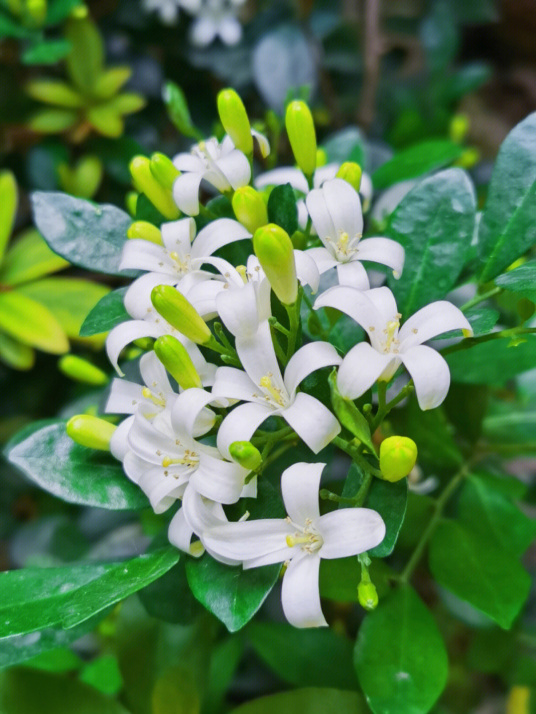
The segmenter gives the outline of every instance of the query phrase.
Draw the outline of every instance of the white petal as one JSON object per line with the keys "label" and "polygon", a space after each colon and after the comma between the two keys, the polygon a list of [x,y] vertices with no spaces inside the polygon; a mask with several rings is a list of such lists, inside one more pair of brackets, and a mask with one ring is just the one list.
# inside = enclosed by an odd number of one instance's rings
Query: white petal
{"label": "white petal", "polygon": [[330,163],[318,168],[315,172],[314,181],[314,188],[321,188],[325,182],[334,179],[341,165],[337,163]]}
{"label": "white petal", "polygon": [[447,301],[437,301],[424,307],[407,320],[400,330],[399,337],[400,343],[399,350],[406,350],[415,345],[419,345],[443,333],[458,329],[467,330],[472,334],[472,327],[459,308]]}
{"label": "white petal", "polygon": [[363,292],[351,287],[345,286],[336,286],[327,290],[317,298],[314,305],[314,309],[327,306],[337,309],[346,314],[366,330],[372,341],[374,338],[374,332],[381,333],[385,327],[386,321],[381,313],[370,299],[369,294],[374,291]]}
{"label": "white petal", "polygon": [[304,194],[308,192],[308,186],[306,178],[300,170],[294,167],[281,167],[269,171],[262,174],[257,177],[254,182],[256,188],[263,188],[267,186],[276,186],[290,183],[293,188]]}
{"label": "white petal", "polygon": [[186,172],[203,173],[205,166],[203,161],[196,155],[192,153],[183,152],[176,155],[173,159],[174,166],[181,172]]}
{"label": "white petal", "polygon": [[310,286],[313,294],[315,294],[318,290],[320,275],[319,270],[313,257],[309,252],[298,250],[294,250],[295,261],[297,277],[301,284]]}
{"label": "white petal", "polygon": [[217,368],[214,384],[212,390],[213,397],[220,397],[240,400],[241,401],[255,401],[253,394],[259,390],[244,371],[234,368],[225,366]]}
{"label": "white petal", "polygon": [[192,554],[190,549],[190,545],[193,534],[193,529],[186,520],[183,507],[182,506],[173,517],[169,525],[168,532],[168,538],[171,544],[184,552]]}
{"label": "white petal", "polygon": [[263,377],[269,375],[274,387],[281,390],[285,397],[286,390],[276,356],[268,322],[262,322],[254,335],[245,337],[238,336],[235,344],[238,355],[246,372],[255,384],[259,385]]}
{"label": "white petal", "polygon": [[323,189],[318,188],[310,191],[306,198],[306,206],[316,231],[320,239],[327,249],[331,241],[337,242],[339,237],[337,233],[330,207],[327,202]]}
{"label": "white petal", "polygon": [[[238,561],[246,561],[260,557],[268,556],[266,564],[285,561],[294,551],[286,545],[286,537],[294,532],[294,528],[284,519],[262,519],[258,520],[237,522],[211,528],[203,532],[203,541],[215,554]],[[269,558],[272,553],[273,559]]]}
{"label": "white petal", "polygon": [[182,212],[190,216],[197,216],[199,213],[199,188],[203,175],[199,173],[190,172],[192,173],[184,173],[177,177],[173,186],[173,197],[176,204]]}
{"label": "white petal", "polygon": [[242,27],[239,21],[234,17],[230,15],[224,18],[223,18],[218,27],[218,33],[222,41],[229,46],[235,45],[240,41],[242,34]]}
{"label": "white petal", "polygon": [[120,270],[133,269],[163,273],[175,273],[176,270],[164,247],[146,240],[140,239],[131,239],[125,242],[122,252],[121,261],[119,267]]}
{"label": "white petal", "polygon": [[388,238],[378,237],[372,237],[364,240],[359,243],[357,257],[359,261],[365,260],[385,265],[391,268],[394,274],[395,278],[399,278],[402,273],[404,264],[405,254],[404,248],[397,242]]}
{"label": "white petal", "polygon": [[[363,218],[360,197],[353,187],[345,180],[338,178],[334,178],[323,183],[322,190],[326,206],[331,215],[335,231],[335,238],[338,239],[341,232],[349,233],[350,239],[356,236],[361,236],[363,229]],[[319,237],[323,238],[315,224]],[[309,200],[307,200],[307,205],[309,209]]]}
{"label": "white petal", "polygon": [[353,260],[345,263],[338,263],[337,268],[338,279],[340,285],[353,287],[361,291],[370,290],[370,282],[366,271],[362,264],[357,260]]}
{"label": "white petal", "polygon": [[251,238],[251,233],[237,221],[227,218],[222,218],[212,222],[200,231],[194,241],[192,249],[192,258],[200,258],[210,256],[220,248],[238,240],[247,238]]}
{"label": "white petal", "polygon": [[345,357],[339,369],[337,377],[337,387],[344,398],[353,400],[365,393],[379,378],[393,360],[394,356],[390,354],[381,354],[366,342],[362,342],[353,347]]}
{"label": "white petal", "polygon": [[163,223],[160,228],[162,235],[163,242],[167,251],[177,253],[183,258],[191,253],[191,245],[196,233],[196,228],[195,221],[191,218],[183,218],[179,220]]}
{"label": "white petal", "polygon": [[162,467],[155,467],[147,470],[139,480],[138,484],[148,498],[155,513],[162,513],[169,509],[175,502],[179,498],[183,495],[184,489],[189,477],[185,475],[178,475],[166,470]]}
{"label": "white petal", "polygon": [[128,441],[128,435],[134,422],[134,416],[131,416],[120,423],[112,435],[110,443],[110,450],[113,456],[122,462],[130,448]]}
{"label": "white petal", "polygon": [[169,395],[173,395],[174,393],[168,378],[166,370],[156,355],[155,351],[151,351],[141,357],[139,366],[141,376],[145,384],[151,391],[155,392],[164,399]]}
{"label": "white petal", "polygon": [[232,410],[225,418],[219,428],[217,438],[217,442],[218,448],[223,455],[231,458],[229,452],[229,446],[236,441],[248,441],[262,422],[273,414],[273,409],[265,405],[254,403],[248,403],[239,406]]}
{"label": "white petal", "polygon": [[153,320],[157,315],[153,307],[151,300],[151,293],[154,287],[162,284],[169,285],[176,285],[180,278],[176,272],[174,275],[151,272],[141,276],[135,280],[127,290],[125,294],[123,302],[126,310],[132,318],[139,320]]}
{"label": "white petal", "polygon": [[414,381],[416,394],[419,405],[422,410],[434,409],[443,402],[448,392],[450,384],[450,374],[448,364],[440,354],[429,346],[417,345],[404,352],[400,356],[404,364]]}
{"label": "white petal", "polygon": [[215,318],[217,314],[217,305],[216,301],[217,297],[224,288],[226,284],[219,280],[206,280],[199,283],[190,289],[187,296],[189,301],[205,321]]}
{"label": "white petal", "polygon": [[300,462],[292,465],[283,472],[281,478],[281,488],[284,502],[287,513],[293,522],[299,526],[304,526],[307,519],[314,520],[320,518],[319,505],[319,488],[322,472],[326,464],[322,463],[308,463]]}
{"label": "white petal", "polygon": [[218,26],[211,17],[201,17],[191,24],[189,34],[191,43],[199,47],[206,47],[214,40],[217,34]]}
{"label": "white petal", "polygon": [[365,508],[345,508],[322,515],[313,525],[323,537],[324,543],[319,551],[320,557],[328,559],[341,558],[359,554],[373,548],[381,543],[385,536],[385,525],[383,519],[376,511]]}
{"label": "white petal", "polygon": [[111,364],[122,377],[123,373],[118,366],[118,359],[120,354],[124,347],[133,341],[145,337],[149,337],[158,338],[162,333],[161,328],[155,324],[140,320],[132,320],[118,325],[112,329],[107,338],[106,343],[106,351]]}
{"label": "white petal", "polygon": [[177,398],[172,409],[171,418],[173,429],[179,434],[188,434],[191,438],[194,435],[199,436],[212,428],[215,417],[214,413],[210,411],[211,418],[205,425],[205,431],[199,431],[197,422],[198,418],[203,411],[209,411],[204,409],[206,405],[216,400],[214,396],[202,389],[194,388],[190,388],[182,392]]}
{"label": "white petal", "polygon": [[252,128],[250,133],[257,142],[263,158],[266,158],[270,153],[270,144],[266,136]]}
{"label": "white petal", "polygon": [[291,405],[282,411],[281,415],[314,453],[318,453],[337,436],[341,429],[340,424],[331,412],[319,400],[300,391]]}
{"label": "white petal", "polygon": [[295,627],[302,628],[328,626],[323,615],[320,602],[319,585],[319,578],[320,558],[318,553],[310,554],[304,552],[302,556],[292,558],[283,577],[282,590],[282,605],[285,616],[289,623]]}
{"label": "white petal", "polygon": [[229,289],[221,290],[216,297],[216,308],[225,326],[235,337],[246,338],[253,337],[257,332],[259,325],[259,307],[257,303],[257,292],[252,281],[239,287],[230,284]]}
{"label": "white petal", "polygon": [[366,293],[368,297],[382,316],[383,326],[384,328],[387,322],[393,321],[396,319],[398,312],[396,301],[392,292],[389,288],[384,286],[385,287],[373,288]]}
{"label": "white petal", "polygon": [[180,446],[176,444],[175,440],[158,429],[144,416],[140,408],[134,418],[134,423],[129,434],[129,441],[130,449],[138,456],[151,464],[160,466],[165,457],[176,458],[182,458],[184,454],[184,446]]}
{"label": "white petal", "polygon": [[291,358],[286,367],[284,375],[284,382],[291,399],[294,398],[295,393],[299,385],[303,379],[316,370],[326,367],[340,364],[342,360],[337,351],[329,342],[311,342],[298,350]]}
{"label": "white petal", "polygon": [[186,518],[195,533],[200,537],[204,531],[217,526],[226,524],[228,521],[222,506],[216,502],[208,500],[202,497],[190,484],[185,492],[183,499],[183,506]]}
{"label": "white petal", "polygon": [[235,503],[240,498],[244,485],[245,478],[249,472],[235,462],[227,462],[204,453],[201,453],[198,467],[190,478],[191,485],[203,496],[219,503],[228,504]]}
{"label": "white petal", "polygon": [[322,274],[338,264],[338,261],[333,256],[325,247],[319,247],[317,248],[310,248],[305,252],[312,257],[316,264],[320,274]]}
{"label": "white petal", "polygon": [[241,151],[235,149],[229,154],[218,159],[217,164],[218,167],[234,190],[249,184],[251,176],[251,167],[247,158]]}
{"label": "white petal", "polygon": [[115,378],[112,382],[110,391],[105,410],[106,413],[119,414],[133,414],[142,399],[142,387],[138,384],[122,379]]}

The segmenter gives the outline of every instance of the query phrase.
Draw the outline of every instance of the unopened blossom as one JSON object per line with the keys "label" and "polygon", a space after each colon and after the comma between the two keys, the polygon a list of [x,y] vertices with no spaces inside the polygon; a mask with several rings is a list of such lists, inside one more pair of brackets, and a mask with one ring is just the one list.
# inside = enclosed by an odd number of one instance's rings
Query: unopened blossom
{"label": "unopened blossom", "polygon": [[364,508],[344,508],[320,516],[318,501],[319,485],[324,464],[296,463],[284,471],[281,478],[281,486],[287,517],[283,519],[265,519],[218,525],[209,528],[201,535],[205,545],[216,558],[242,561],[244,569],[282,562],[287,564],[282,585],[282,605],[287,620],[297,628],[327,626],[321,609],[318,578],[321,558],[336,559],[359,554],[380,544],[385,536],[385,524],[377,512]]}
{"label": "unopened blossom", "polygon": [[402,271],[404,262],[404,249],[398,242],[382,237],[373,237],[362,240],[363,216],[359,195],[351,185],[342,179],[336,178],[324,183],[322,188],[311,191],[306,198],[306,206],[317,233],[324,246],[323,248],[312,248],[308,252],[315,260],[321,274],[333,267],[337,267],[339,283],[365,290],[370,288],[368,277],[361,261],[365,260],[382,264],[392,268],[395,277],[399,277]]}
{"label": "unopened blossom", "polygon": [[472,334],[471,325],[459,309],[447,301],[440,301],[429,304],[413,315],[400,327],[401,316],[392,293],[386,286],[363,292],[349,286],[335,286],[324,293],[315,301],[315,309],[328,306],[344,312],[359,324],[368,334],[371,343],[362,342],[353,347],[344,358],[339,370],[337,380],[340,393],[348,399],[356,399],[364,393],[378,380],[389,381],[402,363],[413,378],[418,403],[422,410],[432,409],[440,405],[446,397],[450,384],[450,373],[447,363],[437,351],[423,343],[439,335],[454,330],[462,330],[467,337]]}

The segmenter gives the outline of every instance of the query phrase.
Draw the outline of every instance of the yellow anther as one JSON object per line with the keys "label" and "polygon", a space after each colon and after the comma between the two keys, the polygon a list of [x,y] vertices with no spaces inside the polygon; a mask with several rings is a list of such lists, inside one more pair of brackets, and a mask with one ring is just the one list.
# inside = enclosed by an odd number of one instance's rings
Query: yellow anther
{"label": "yellow anther", "polygon": [[161,397],[156,396],[147,386],[142,389],[142,396],[146,399],[150,400],[150,401],[157,406],[166,407],[166,400]]}
{"label": "yellow anther", "polygon": [[238,272],[244,283],[247,283],[248,279],[246,266],[242,265],[240,265],[236,267],[236,271]]}
{"label": "yellow anther", "polygon": [[287,535],[286,540],[287,546],[292,547],[297,545],[306,544],[312,541],[310,537],[305,535],[303,536],[294,535],[296,536]]}
{"label": "yellow anther", "polygon": [[388,322],[385,330],[384,331],[387,337],[384,345],[384,349],[386,352],[390,350],[393,342],[397,343],[396,337],[400,323],[400,319],[401,315],[398,313],[394,320]]}
{"label": "yellow anther", "polygon": [[168,456],[164,457],[162,461],[162,467],[166,468],[173,464],[184,465],[191,467],[197,465],[198,461],[197,454],[194,452],[190,452],[183,457],[173,459]]}
{"label": "yellow anther", "polygon": [[273,375],[269,374],[262,377],[259,384],[262,388],[268,392],[276,403],[284,407],[284,401],[280,389],[274,386],[271,378]]}
{"label": "yellow anther", "polygon": [[202,543],[198,540],[191,543],[190,548],[190,554],[194,557],[199,557],[204,554],[205,549]]}

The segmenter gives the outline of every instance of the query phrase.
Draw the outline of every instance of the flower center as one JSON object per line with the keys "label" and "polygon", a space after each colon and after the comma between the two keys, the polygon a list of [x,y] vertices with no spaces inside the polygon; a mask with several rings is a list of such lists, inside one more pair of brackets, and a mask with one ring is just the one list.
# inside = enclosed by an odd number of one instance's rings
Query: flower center
{"label": "flower center", "polygon": [[240,266],[236,266],[236,270],[242,279],[245,285],[248,281],[247,267],[243,265],[238,265]]}
{"label": "flower center", "polygon": [[164,457],[162,461],[162,466],[166,468],[171,465],[176,464],[186,465],[186,466],[191,468],[197,466],[199,462],[199,456],[195,451],[185,450],[183,457],[172,458],[168,456]]}
{"label": "flower center", "polygon": [[397,353],[399,344],[398,335],[398,330],[399,330],[401,314],[397,313],[394,320],[387,322],[386,328],[382,331],[386,336],[383,342],[383,351],[386,353],[392,352]]}
{"label": "flower center", "polygon": [[297,532],[293,535],[286,536],[286,542],[287,546],[292,547],[299,546],[304,551],[311,554],[317,551],[322,547],[324,542],[322,536],[318,533],[314,527],[311,519],[306,519],[304,526],[302,527],[296,524],[287,516],[287,522],[291,524],[297,528]]}
{"label": "flower center", "polygon": [[261,378],[259,385],[267,394],[265,394],[265,400],[273,402],[279,406],[285,406],[286,401],[281,389],[275,386],[272,380],[273,374],[271,372]]}
{"label": "flower center", "polygon": [[142,389],[142,396],[146,399],[150,400],[155,406],[164,407],[166,406],[166,401],[163,395],[157,395],[151,391],[147,386]]}
{"label": "flower center", "polygon": [[169,253],[169,256],[173,261],[176,265],[176,269],[179,274],[187,274],[190,269],[190,255],[185,256],[184,259],[175,251]]}
{"label": "flower center", "polygon": [[357,252],[358,248],[358,244],[363,234],[356,234],[351,238],[348,232],[340,230],[338,236],[338,241],[328,238],[328,242],[332,245],[337,259],[341,261],[346,261],[353,257]]}

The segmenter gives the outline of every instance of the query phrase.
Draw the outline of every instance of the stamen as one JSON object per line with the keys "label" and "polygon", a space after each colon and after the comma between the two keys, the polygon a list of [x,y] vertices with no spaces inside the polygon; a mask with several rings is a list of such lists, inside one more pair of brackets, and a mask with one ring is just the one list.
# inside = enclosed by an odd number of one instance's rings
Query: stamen
{"label": "stamen", "polygon": [[177,464],[185,465],[189,467],[193,467],[197,465],[199,461],[198,455],[194,452],[188,452],[182,457],[176,458],[172,458],[168,456],[164,457],[162,461],[162,466],[165,468],[169,467],[170,465]]}
{"label": "stamen", "polygon": [[245,284],[247,283],[248,278],[246,266],[242,265],[240,265],[236,267],[236,269]]}
{"label": "stamen", "polygon": [[400,324],[401,313],[397,313],[394,320],[387,322],[386,328],[383,332],[388,336],[384,344],[384,352],[389,352],[393,343],[398,345],[398,341],[396,338]]}
{"label": "stamen", "polygon": [[146,399],[150,400],[154,404],[157,406],[164,407],[166,406],[166,402],[164,398],[156,395],[147,387],[142,388],[142,396]]}
{"label": "stamen", "polygon": [[273,385],[272,379],[273,375],[272,373],[268,373],[268,374],[262,377],[260,381],[260,387],[265,390],[269,393],[270,397],[266,397],[269,401],[272,398],[275,402],[281,406],[285,405],[281,390]]}

